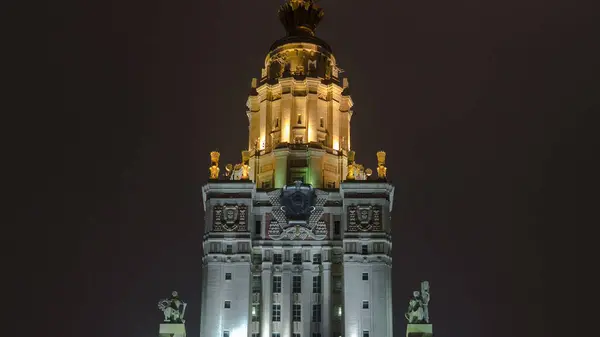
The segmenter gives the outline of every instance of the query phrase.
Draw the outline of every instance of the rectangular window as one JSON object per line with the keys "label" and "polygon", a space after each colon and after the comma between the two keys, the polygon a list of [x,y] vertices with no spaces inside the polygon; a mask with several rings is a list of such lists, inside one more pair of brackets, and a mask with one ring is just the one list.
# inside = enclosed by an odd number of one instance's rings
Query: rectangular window
{"label": "rectangular window", "polygon": [[294,294],[298,294],[302,292],[301,289],[301,276],[293,276],[292,281],[292,291]]}
{"label": "rectangular window", "polygon": [[280,333],[274,333],[276,332],[272,333],[272,337],[280,337]]}
{"label": "rectangular window", "polygon": [[224,308],[227,309],[231,308],[231,301],[225,301],[224,304]]}
{"label": "rectangular window", "polygon": [[226,254],[233,254],[233,252],[232,245],[228,244],[227,246],[226,244]]}
{"label": "rectangular window", "polygon": [[362,308],[364,309],[368,309],[369,307],[369,302],[367,301],[363,301],[362,304]]}
{"label": "rectangular window", "polygon": [[261,234],[261,230],[262,224],[260,220],[256,220],[258,221],[255,221],[255,233],[256,235],[260,235]]}
{"label": "rectangular window", "polygon": [[297,116],[297,124],[302,124],[302,116],[303,115],[299,114]]}
{"label": "rectangular window", "polygon": [[257,275],[253,275],[252,284],[252,289],[253,293],[260,293],[261,291],[261,276]]}
{"label": "rectangular window", "polygon": [[321,292],[321,277],[320,275],[318,276],[313,276],[313,293],[317,293],[320,294]]}
{"label": "rectangular window", "polygon": [[367,330],[363,331],[363,335],[361,336],[365,337],[369,337],[369,331],[365,331]]}
{"label": "rectangular window", "polygon": [[259,253],[256,253],[252,254],[252,260],[253,264],[260,264],[262,261],[262,255]]}
{"label": "rectangular window", "polygon": [[293,256],[293,264],[299,265],[297,264],[302,264],[302,257],[301,253],[294,253]]}
{"label": "rectangular window", "polygon": [[312,333],[312,337],[321,337],[321,333]]}
{"label": "rectangular window", "polygon": [[362,273],[362,279],[363,281],[367,281],[369,279],[368,275],[369,277],[368,273]]}
{"label": "rectangular window", "polygon": [[293,332],[292,337],[301,337],[301,334],[299,333],[294,333]]}
{"label": "rectangular window", "polygon": [[312,322],[319,323],[321,322],[321,305],[319,304],[315,304],[312,308]]}
{"label": "rectangular window", "polygon": [[273,264],[282,264],[282,254],[274,254],[273,257]]}
{"label": "rectangular window", "polygon": [[230,273],[225,273],[225,280],[231,280],[232,278],[232,274]]}
{"label": "rectangular window", "polygon": [[301,322],[301,305],[298,304],[294,304],[292,310],[292,314],[293,322]]}
{"label": "rectangular window", "polygon": [[223,331],[223,337],[230,337],[230,335],[229,331]]}
{"label": "rectangular window", "polygon": [[362,253],[363,255],[367,255],[368,253],[368,246],[366,245],[362,245]]}
{"label": "rectangular window", "polygon": [[334,221],[334,233],[335,235],[339,235],[341,234],[341,230],[340,221]]}
{"label": "rectangular window", "polygon": [[272,321],[275,322],[280,322],[281,320],[281,305],[279,304],[273,304],[272,309]]}
{"label": "rectangular window", "polygon": [[320,117],[320,127],[323,128],[324,126],[324,118],[322,117]]}
{"label": "rectangular window", "polygon": [[273,293],[281,293],[281,276],[273,276]]}
{"label": "rectangular window", "polygon": [[252,333],[252,335],[250,336],[255,337],[260,337],[260,333]]}
{"label": "rectangular window", "polygon": [[313,264],[321,264],[321,259],[322,261],[321,254],[314,254],[313,257]]}
{"label": "rectangular window", "polygon": [[256,304],[252,306],[252,322],[259,322],[260,320],[260,306]]}

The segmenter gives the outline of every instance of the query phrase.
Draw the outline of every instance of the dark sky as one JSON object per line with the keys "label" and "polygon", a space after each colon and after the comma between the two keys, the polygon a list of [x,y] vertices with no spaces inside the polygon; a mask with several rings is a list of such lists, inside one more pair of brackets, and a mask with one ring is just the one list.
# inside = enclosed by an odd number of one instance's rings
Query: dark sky
{"label": "dark sky", "polygon": [[[562,173],[575,162],[562,159],[578,136],[576,114],[597,108],[598,72],[587,66],[598,61],[594,10],[575,7],[575,1],[509,0],[355,1],[323,0],[326,16],[316,33],[330,44],[350,83],[355,104],[351,141],[359,162],[374,168],[377,149],[387,150],[389,175],[396,188],[394,214],[394,292],[395,336],[404,336],[404,312],[411,292],[423,278],[431,281],[431,317],[437,337],[551,336],[554,332],[549,322],[554,312],[569,308],[553,308],[554,299],[568,294],[567,280],[574,277],[561,266],[572,257],[576,177]],[[42,234],[31,240],[38,269],[31,282],[46,286],[31,296],[53,309],[40,317],[49,324],[43,335],[101,337],[155,337],[162,316],[155,303],[176,288],[188,303],[188,335],[198,337],[201,287],[201,243],[203,228],[201,188],[208,176],[209,150],[220,149],[223,163],[237,162],[247,142],[247,120],[244,107],[252,76],[257,78],[270,44],[285,33],[275,14],[281,0],[139,1],[125,0],[59,3],[47,7],[51,20],[37,28],[37,35],[46,37],[48,82],[38,83],[28,76],[14,85],[41,89],[45,94],[23,100],[23,104],[37,104],[40,117],[31,127],[38,137],[30,142],[32,152],[19,154],[33,163],[23,170],[36,192],[22,196],[28,205],[19,222],[40,224]]]}

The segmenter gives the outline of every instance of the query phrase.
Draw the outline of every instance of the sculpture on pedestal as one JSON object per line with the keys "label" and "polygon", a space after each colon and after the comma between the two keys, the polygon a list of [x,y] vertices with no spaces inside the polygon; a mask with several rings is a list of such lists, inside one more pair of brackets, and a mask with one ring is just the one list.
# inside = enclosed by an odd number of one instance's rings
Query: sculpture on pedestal
{"label": "sculpture on pedestal", "polygon": [[210,154],[211,158],[211,167],[209,168],[210,174],[210,179],[214,179],[215,180],[219,178],[219,174],[220,170],[218,166],[219,162],[220,153],[216,151],[212,151]]}
{"label": "sculpture on pedestal", "polygon": [[387,175],[387,168],[385,167],[385,163],[386,153],[383,151],[379,151],[378,153],[377,151],[378,166],[377,170],[378,178],[382,180],[385,180]]}
{"label": "sculpture on pedestal", "polygon": [[175,323],[185,323],[184,317],[185,311],[187,304],[179,299],[177,291],[173,291],[171,297],[167,299],[164,299],[158,302],[158,308],[163,312],[164,316],[164,322]]}
{"label": "sculpture on pedestal", "polygon": [[421,284],[421,291],[414,291],[413,296],[409,301],[409,305],[408,312],[404,315],[410,324],[429,324],[428,304],[430,300],[429,285],[428,281],[422,281]]}
{"label": "sculpture on pedestal", "polygon": [[348,170],[346,180],[354,180],[355,178],[355,168],[356,170],[354,159],[355,161],[355,152],[353,151],[349,151],[348,154]]}
{"label": "sculpture on pedestal", "polygon": [[241,179],[244,180],[248,180],[249,178],[249,167],[248,163],[250,158],[250,151],[242,151],[242,159],[241,168],[242,172]]}

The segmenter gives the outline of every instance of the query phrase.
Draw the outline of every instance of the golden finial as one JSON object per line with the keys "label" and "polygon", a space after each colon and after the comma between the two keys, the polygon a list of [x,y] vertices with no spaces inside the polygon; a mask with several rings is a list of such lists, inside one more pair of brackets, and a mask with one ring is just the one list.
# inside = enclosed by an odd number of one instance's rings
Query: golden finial
{"label": "golden finial", "polygon": [[355,151],[348,151],[348,170],[346,180],[353,180],[355,179],[355,175],[356,167],[354,163],[355,159]]}
{"label": "golden finial", "polygon": [[249,158],[250,160],[250,151],[242,151],[242,164],[248,164]]}
{"label": "golden finial", "polygon": [[249,167],[248,163],[250,158],[250,151],[242,151],[242,161],[241,166],[242,172],[241,179],[244,180],[248,180],[249,178]]}
{"label": "golden finial", "polygon": [[219,172],[220,170],[218,166],[219,163],[220,153],[216,151],[212,151],[210,154],[211,160],[211,165],[209,169],[210,175],[210,179],[218,179],[219,177]]}
{"label": "golden finial", "polygon": [[379,151],[377,152],[378,166],[377,170],[378,176],[378,178],[384,180],[386,179],[387,172],[387,168],[385,167],[385,163],[386,153],[383,151]]}

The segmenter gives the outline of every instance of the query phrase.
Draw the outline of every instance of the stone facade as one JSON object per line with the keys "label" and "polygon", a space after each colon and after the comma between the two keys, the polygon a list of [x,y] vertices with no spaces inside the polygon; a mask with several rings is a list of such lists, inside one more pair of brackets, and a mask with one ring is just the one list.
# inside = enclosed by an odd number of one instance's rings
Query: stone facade
{"label": "stone facade", "polygon": [[211,152],[210,181],[202,188],[205,219],[201,321],[201,337],[393,337],[391,269],[392,265],[391,216],[394,188],[386,179],[385,152],[377,152],[377,178],[371,176],[373,171],[355,163],[350,144],[350,125],[353,104],[347,80],[339,77],[342,72],[329,46],[313,34],[323,13],[311,0],[288,0],[280,9],[280,18],[289,34],[274,43],[265,60],[260,79],[253,79],[246,112],[249,123],[248,150],[242,151],[242,162],[219,169],[219,152]]}

